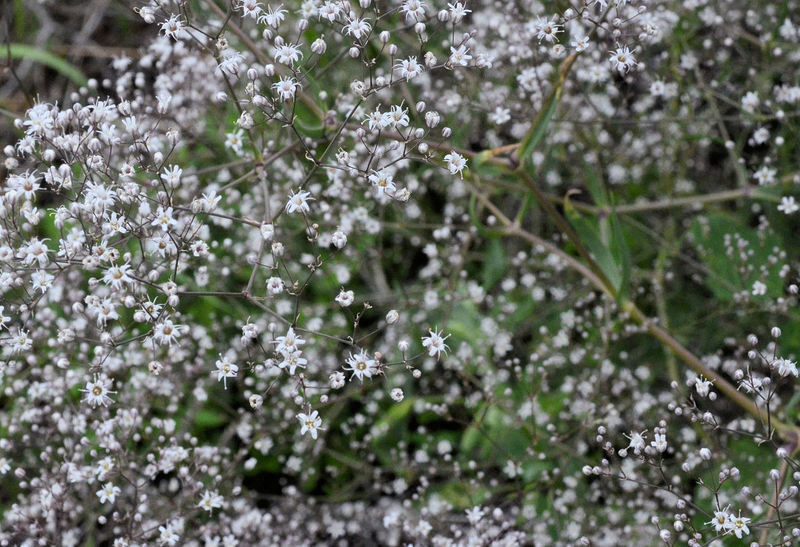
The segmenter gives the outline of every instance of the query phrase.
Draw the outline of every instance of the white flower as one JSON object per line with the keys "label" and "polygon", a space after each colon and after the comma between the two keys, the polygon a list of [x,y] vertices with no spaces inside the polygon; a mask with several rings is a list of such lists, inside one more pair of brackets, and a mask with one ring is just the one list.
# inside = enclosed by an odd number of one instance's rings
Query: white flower
{"label": "white flower", "polygon": [[382,127],[407,127],[410,120],[406,109],[399,105],[392,105],[389,112],[382,114],[381,121]]}
{"label": "white flower", "polygon": [[277,337],[273,343],[277,344],[276,351],[283,354],[291,353],[298,350],[300,346],[304,345],[305,341],[301,336],[296,335],[292,327],[290,327],[285,336]]}
{"label": "white flower", "polygon": [[345,291],[343,288],[334,300],[342,307],[349,307],[353,303],[354,299],[354,291],[350,290]]}
{"label": "white flower", "polygon": [[446,354],[449,347],[445,344],[445,340],[451,336],[449,335],[442,337],[440,332],[429,329],[429,336],[422,338],[422,344],[428,351],[429,356],[433,357],[440,358],[442,353]]}
{"label": "white flower", "polygon": [[39,290],[43,295],[51,287],[54,279],[53,275],[44,270],[38,270],[31,275],[31,283],[33,290]]}
{"label": "white flower", "polygon": [[473,10],[466,9],[463,3],[459,1],[454,4],[448,2],[448,8],[450,15],[451,20],[455,23],[460,23],[463,18],[469,13]]}
{"label": "white flower", "polygon": [[390,393],[391,398],[395,401],[397,402],[401,402],[404,398],[404,393],[402,389],[400,388],[393,388]]}
{"label": "white flower", "polygon": [[407,81],[419,75],[424,71],[424,67],[419,63],[415,57],[409,57],[409,58],[401,60],[397,63],[396,67],[397,71],[401,78],[405,78]]}
{"label": "white flower", "polygon": [[631,432],[630,436],[625,435],[630,441],[628,449],[633,449],[635,454],[640,454],[642,450],[646,447],[646,442],[644,436],[645,432]]}
{"label": "white flower", "polygon": [[260,227],[260,232],[264,241],[271,241],[274,237],[275,232],[275,228],[273,224],[269,223],[262,223]]}
{"label": "white flower", "polygon": [[366,20],[362,19],[355,18],[343,27],[347,35],[351,35],[357,40],[367,36],[371,30],[371,26]]}
{"label": "white flower", "polygon": [[505,123],[511,119],[510,113],[510,109],[503,107],[498,106],[489,116],[490,121],[497,125],[501,125]]}
{"label": "white flower", "polygon": [[390,195],[394,194],[396,190],[396,186],[393,181],[393,177],[386,169],[375,171],[369,175],[368,179],[376,189],[378,195],[384,195],[382,194]]}
{"label": "white flower", "polygon": [[764,127],[759,127],[754,133],[752,138],[756,145],[760,145],[766,143],[768,140],[770,135],[768,129]]}
{"label": "white flower", "polygon": [[301,436],[308,432],[314,440],[318,438],[318,430],[323,423],[316,410],[315,410],[309,414],[303,413],[298,413],[297,418],[301,424]]}
{"label": "white flower", "polygon": [[460,45],[457,49],[452,47],[450,48],[451,54],[449,58],[449,64],[453,66],[467,66],[469,61],[472,59],[472,56],[468,54],[468,49],[465,45]]}
{"label": "white flower", "polygon": [[753,113],[760,103],[760,100],[756,92],[751,91],[747,92],[741,100],[742,107],[745,111],[749,113]]}
{"label": "white flower", "polygon": [[708,396],[712,382],[706,379],[699,375],[695,380],[694,385],[697,392],[699,396],[704,397]]}
{"label": "white flower", "polygon": [[652,447],[656,449],[660,453],[664,453],[667,449],[668,445],[665,434],[659,433],[655,433],[655,439],[650,443]]}
{"label": "white flower", "polygon": [[777,367],[778,373],[781,377],[785,377],[789,375],[793,376],[798,377],[798,371],[797,367],[796,362],[786,359],[782,358],[778,358],[773,364],[774,367]]}
{"label": "white flower", "polygon": [[278,365],[279,368],[284,369],[289,368],[289,374],[294,375],[297,367],[305,368],[308,360],[301,356],[303,351],[297,350],[295,351],[287,352],[283,353],[283,360]]}
{"label": "white flower", "polygon": [[165,344],[171,346],[173,342],[176,342],[184,326],[180,325],[174,325],[170,319],[165,319],[154,326],[153,333],[153,340],[157,343],[162,345]]}
{"label": "white flower", "polygon": [[731,520],[731,515],[727,512],[727,508],[720,510],[714,512],[714,517],[712,520],[705,523],[712,525],[716,533],[722,532],[724,533],[728,531],[730,526]]}
{"label": "white flower", "polygon": [[620,72],[626,72],[636,65],[636,61],[632,53],[628,47],[624,46],[616,49],[616,50],[610,53],[610,63]]}
{"label": "white flower", "polygon": [[227,390],[227,378],[235,378],[237,375],[239,367],[228,359],[228,357],[223,357],[220,354],[220,359],[216,361],[216,370],[211,372],[216,372],[218,381],[223,381],[224,387]]}
{"label": "white flower", "polygon": [[116,290],[122,288],[123,284],[128,284],[133,282],[133,280],[128,273],[130,267],[127,263],[120,266],[114,265],[109,267],[104,273],[102,280],[105,284],[113,286]]}
{"label": "white flower", "polygon": [[114,465],[113,459],[110,457],[105,457],[99,461],[97,465],[94,469],[95,474],[99,480],[103,480],[113,469]]}
{"label": "white flower", "polygon": [[211,513],[215,508],[221,508],[225,499],[216,491],[210,492],[212,491],[205,490],[205,491],[199,503],[198,502],[198,507]]}
{"label": "white flower", "polygon": [[285,65],[292,66],[303,56],[298,45],[288,45],[284,44],[277,47],[274,56],[277,61]]}
{"label": "white flower", "polygon": [[466,160],[463,156],[453,150],[450,154],[445,155],[444,160],[447,166],[450,173],[454,174],[458,173],[463,179],[462,171],[466,166]]}
{"label": "white flower", "polygon": [[237,129],[233,132],[226,134],[226,139],[224,145],[225,147],[230,149],[240,157],[243,153],[243,140],[244,134],[241,129]]}
{"label": "white flower", "polygon": [[86,402],[93,408],[99,405],[106,406],[113,401],[108,395],[108,394],[116,392],[110,390],[111,384],[111,380],[104,376],[98,376],[96,375],[93,380],[87,382],[84,389],[80,390],[82,392],[87,394],[82,401]]}
{"label": "white flower", "polygon": [[285,78],[281,77],[272,87],[279,95],[283,101],[285,101],[293,99],[299,86],[299,85],[294,78]]}
{"label": "white flower", "polygon": [[781,199],[781,203],[777,206],[777,210],[782,212],[788,215],[797,212],[800,208],[796,202],[794,196],[782,196]]}
{"label": "white flower", "polygon": [[[173,188],[176,188],[180,183],[182,174],[182,170],[178,165],[173,165],[168,168],[163,169],[165,170],[160,174],[160,176],[164,183]],[[170,210],[171,213],[171,207]]]}
{"label": "white flower", "polygon": [[578,52],[582,52],[587,48],[590,41],[589,37],[588,36],[571,42],[571,46]]}
{"label": "white flower", "polygon": [[307,202],[314,199],[309,197],[311,193],[304,191],[299,191],[296,193],[292,192],[289,197],[286,207],[287,213],[291,214],[299,211],[302,213],[307,213],[311,210]]}
{"label": "white flower", "polygon": [[351,381],[355,376],[362,382],[365,377],[370,378],[378,372],[377,362],[369,356],[365,350],[361,350],[358,354],[354,355],[352,354],[347,358],[345,366],[342,368],[346,371],[352,372]]}
{"label": "white flower", "polygon": [[242,17],[250,17],[254,19],[257,19],[262,10],[260,3],[256,0],[242,0],[239,7],[242,11]]}
{"label": "white flower", "polygon": [[480,522],[486,512],[479,506],[476,506],[472,508],[465,511],[469,522],[472,526],[476,526]]}
{"label": "white flower", "polygon": [[279,277],[273,276],[268,279],[267,284],[267,291],[270,295],[274,296],[282,293],[284,289],[284,285],[282,279]]}
{"label": "white flower", "polygon": [[344,374],[340,371],[336,371],[329,376],[329,384],[332,389],[339,389],[343,387],[346,382],[346,378]]}
{"label": "white flower", "polygon": [[329,1],[324,3],[318,10],[318,14],[320,19],[325,18],[330,22],[334,22],[336,18],[339,14],[341,12],[341,8],[335,2]]}
{"label": "white flower", "polygon": [[757,296],[762,296],[766,294],[767,288],[766,284],[760,281],[754,281],[752,288],[752,295]]}
{"label": "white flower", "polygon": [[265,23],[273,28],[277,29],[286,17],[287,10],[283,9],[283,5],[281,4],[273,11],[272,7],[268,5],[267,12],[258,18],[258,23]]}
{"label": "white flower", "polygon": [[166,545],[173,546],[177,544],[181,537],[174,531],[172,523],[169,523],[165,526],[159,526],[158,530],[159,534],[158,540],[161,545]]}
{"label": "white flower", "polygon": [[423,0],[405,0],[401,6],[401,10],[405,15],[407,20],[422,21],[425,17],[425,6]]}
{"label": "white flower", "polygon": [[750,518],[737,516],[735,517],[730,517],[727,524],[727,529],[735,534],[737,538],[741,539],[743,535],[749,535],[750,531],[747,525],[750,521]]}
{"label": "white flower", "polygon": [[753,177],[761,187],[762,186],[770,185],[776,182],[776,176],[777,170],[769,167],[763,164],[758,170],[754,172]]}
{"label": "white flower", "polygon": [[331,237],[331,242],[337,249],[341,249],[345,247],[347,243],[347,237],[345,233],[338,229]]}
{"label": "white flower", "polygon": [[560,25],[554,21],[539,17],[534,24],[534,28],[537,34],[537,38],[540,43],[543,40],[549,43],[557,42],[557,34],[562,30]]}
{"label": "white flower", "polygon": [[160,26],[162,32],[169,37],[177,40],[186,36],[186,32],[184,29],[184,25],[179,15],[173,14],[165,21]]}
{"label": "white flower", "polygon": [[109,482],[104,485],[101,489],[96,492],[96,494],[100,500],[101,503],[105,503],[107,502],[114,503],[116,496],[121,493],[121,489],[115,486]]}

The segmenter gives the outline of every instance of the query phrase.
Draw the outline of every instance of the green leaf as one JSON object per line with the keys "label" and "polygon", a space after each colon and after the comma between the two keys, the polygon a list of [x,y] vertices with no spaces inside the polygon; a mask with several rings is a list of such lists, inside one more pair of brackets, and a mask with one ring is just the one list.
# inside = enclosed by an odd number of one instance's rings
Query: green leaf
{"label": "green leaf", "polygon": [[[564,209],[567,217],[577,233],[582,243],[592,255],[597,264],[619,294],[625,283],[625,268],[623,263],[625,259],[627,247],[623,243],[615,243],[617,257],[613,251],[609,242],[612,238],[608,228],[608,218],[599,221],[582,216],[571,204],[567,195],[564,200]],[[628,254],[628,276],[630,275],[630,258]]]}
{"label": "green leaf", "polygon": [[[756,231],[737,218],[723,213],[715,213],[696,219],[692,224],[690,232],[693,241],[708,271],[706,285],[720,301],[731,302],[735,293],[752,291],[753,283],[760,277],[767,287],[765,297],[754,296],[754,298],[775,298],[782,295],[783,281],[780,275],[780,263],[775,263],[770,258],[773,248],[782,248],[782,242],[774,232]],[[739,257],[739,253],[728,254],[728,247],[737,243],[726,244],[726,238],[732,238],[736,236],[746,243],[747,255],[746,264]],[[748,266],[754,273],[742,276],[742,266]],[[766,277],[760,273],[762,266],[766,272]]]}
{"label": "green leaf", "polygon": [[607,221],[611,229],[609,244],[612,255],[621,273],[620,285],[617,289],[618,298],[620,299],[626,296],[629,283],[631,278],[632,266],[632,261],[630,249],[627,243],[617,214],[612,209],[612,213],[608,216]]}
{"label": "green leaf", "polygon": [[195,416],[195,423],[197,428],[201,430],[208,429],[214,429],[228,422],[228,418],[220,412],[210,408],[201,408]]}
{"label": "green leaf", "polygon": [[562,95],[566,78],[577,57],[575,52],[563,61],[560,67],[558,78],[551,92],[545,99],[539,112],[534,119],[532,124],[520,143],[517,155],[521,168],[524,168],[527,161],[532,155],[535,149],[547,134],[547,130],[553,115],[555,112]]}
{"label": "green leaf", "polygon": [[383,465],[390,466],[394,466],[392,451],[400,441],[408,440],[408,426],[413,408],[415,399],[411,397],[407,397],[404,401],[388,408],[381,418],[376,423],[374,429],[385,433],[374,437],[370,445]]}
{"label": "green leaf", "polygon": [[466,455],[472,455],[475,451],[482,459],[501,465],[509,458],[520,460],[525,458],[526,452],[531,442],[530,435],[522,428],[500,408],[493,404],[486,411],[486,406],[479,407],[476,413],[474,422],[465,432],[461,439],[460,452]]}
{"label": "green leaf", "polygon": [[87,85],[88,80],[77,68],[63,59],[45,50],[24,44],[13,43],[8,45],[4,53],[9,54],[12,59],[17,59],[28,60],[48,66],[74,82],[79,86],[83,86]]}
{"label": "green leaf", "polygon": [[528,131],[520,143],[518,155],[520,165],[524,166],[528,158],[530,158],[538,145],[545,137],[547,129],[558,104],[560,100],[563,89],[563,85],[557,85],[545,100],[540,111],[537,115]]}
{"label": "green leaf", "polygon": [[303,102],[298,101],[295,105],[295,112],[294,123],[302,136],[312,138],[319,138],[323,136],[325,132],[324,124],[317,114]]}
{"label": "green leaf", "polygon": [[483,285],[484,289],[488,290],[498,282],[506,274],[508,260],[503,242],[498,238],[489,239],[488,247],[484,256],[482,276]]}
{"label": "green leaf", "polygon": [[601,179],[590,165],[586,164],[584,166],[584,171],[587,187],[592,198],[597,206],[606,207],[609,205],[609,197]]}

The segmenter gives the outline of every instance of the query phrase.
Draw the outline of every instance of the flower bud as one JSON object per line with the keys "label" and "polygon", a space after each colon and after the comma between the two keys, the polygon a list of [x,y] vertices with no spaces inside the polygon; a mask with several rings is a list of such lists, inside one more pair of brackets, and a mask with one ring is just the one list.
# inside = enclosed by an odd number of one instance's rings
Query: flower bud
{"label": "flower bud", "polygon": [[386,314],[386,320],[388,324],[393,324],[397,322],[399,318],[399,314],[397,310],[393,309]]}
{"label": "flower bud", "polygon": [[260,232],[264,241],[270,241],[273,239],[275,231],[273,224],[269,223],[263,223],[260,227]]}
{"label": "flower bud", "polygon": [[327,48],[327,45],[323,38],[319,37],[313,42],[311,46],[311,51],[316,54],[320,55],[324,54]]}
{"label": "flower bud", "polygon": [[332,235],[331,240],[332,244],[338,249],[341,249],[346,246],[347,242],[347,237],[345,233],[341,231],[337,231]]}
{"label": "flower bud", "polygon": [[425,63],[428,68],[432,68],[436,65],[437,61],[436,57],[435,56],[432,52],[429,51],[425,53],[424,58]]}

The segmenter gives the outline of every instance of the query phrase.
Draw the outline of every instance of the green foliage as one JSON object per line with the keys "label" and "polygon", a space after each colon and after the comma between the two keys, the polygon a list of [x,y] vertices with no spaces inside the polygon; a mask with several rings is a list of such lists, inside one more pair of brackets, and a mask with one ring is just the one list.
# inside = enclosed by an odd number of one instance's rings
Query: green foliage
{"label": "green foliage", "polygon": [[502,239],[497,238],[489,239],[483,262],[482,277],[483,287],[488,290],[501,280],[506,271],[508,259]]}
{"label": "green foliage", "polygon": [[48,66],[57,72],[69,79],[74,83],[80,86],[85,86],[88,81],[81,71],[77,68],[63,59],[43,49],[24,44],[13,43],[7,45],[5,53],[9,55],[12,60],[28,60]]}
{"label": "green foliage", "polygon": [[[745,225],[741,218],[722,213],[715,213],[693,220],[690,232],[694,243],[708,271],[706,282],[708,287],[721,302],[732,302],[735,293],[752,291],[753,279],[758,279],[758,270],[752,278],[748,271],[742,270],[746,264],[766,267],[769,274],[765,277],[766,297],[773,298],[782,294],[783,281],[779,274],[780,266],[770,262],[769,255],[782,246],[780,239],[774,232],[757,231]],[[739,255],[739,251],[729,252],[732,244],[736,248],[735,236],[747,244],[742,252],[748,253],[744,262]],[[732,242],[726,245],[726,237]]]}

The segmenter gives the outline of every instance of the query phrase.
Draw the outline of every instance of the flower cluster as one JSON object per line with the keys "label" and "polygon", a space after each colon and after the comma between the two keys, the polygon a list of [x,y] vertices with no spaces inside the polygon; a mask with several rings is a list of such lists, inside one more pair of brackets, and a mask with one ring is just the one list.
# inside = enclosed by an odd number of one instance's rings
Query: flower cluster
{"label": "flower cluster", "polygon": [[[723,537],[788,545],[800,537],[797,445],[799,264],[795,250],[799,83],[791,71],[800,39],[800,10],[750,2],[722,7],[706,1],[583,0],[571,3],[423,0],[305,0],[296,2],[140,0],[135,3],[137,44],[99,67],[87,62],[88,79],[74,91],[43,87],[18,112],[9,100],[0,183],[0,544],[217,545],[360,543],[440,545],[709,544]],[[53,2],[26,9],[53,32],[74,33]],[[32,82],[52,80],[24,62],[1,94],[33,70]],[[90,36],[98,21],[87,9],[80,36]],[[78,79],[68,65],[50,62],[51,68]]]}

